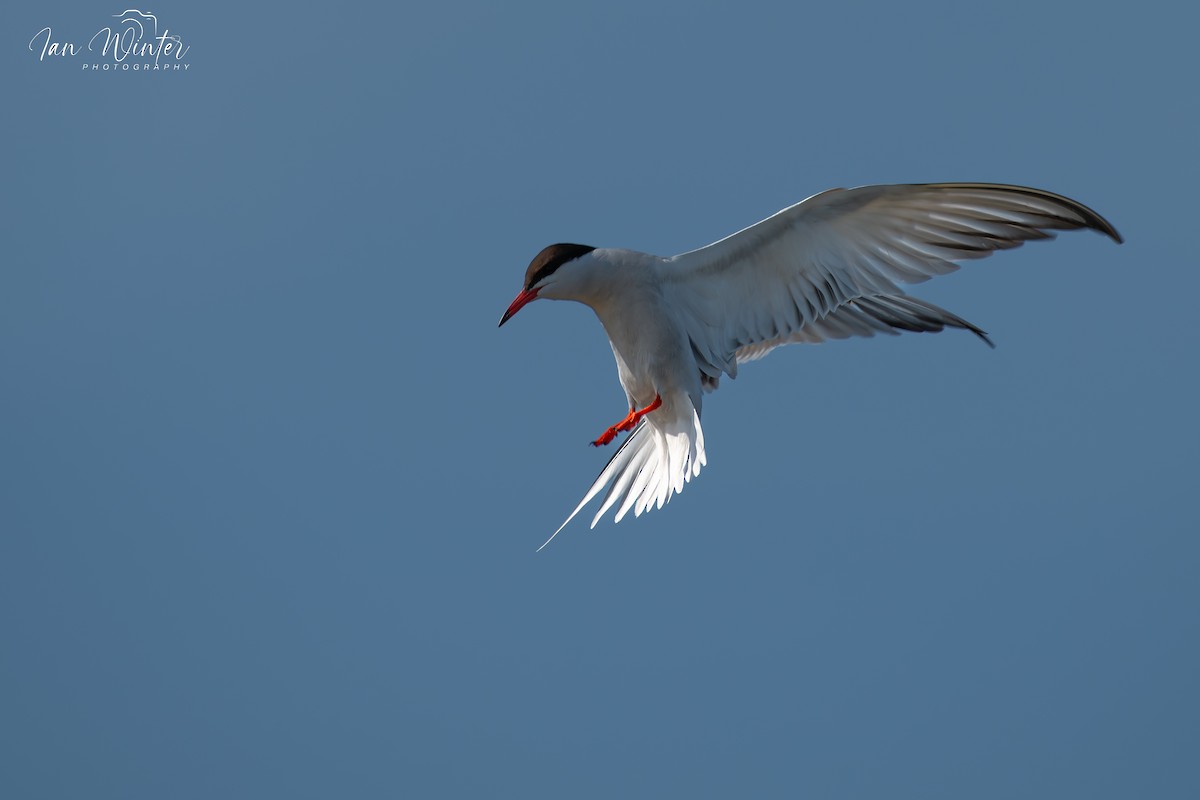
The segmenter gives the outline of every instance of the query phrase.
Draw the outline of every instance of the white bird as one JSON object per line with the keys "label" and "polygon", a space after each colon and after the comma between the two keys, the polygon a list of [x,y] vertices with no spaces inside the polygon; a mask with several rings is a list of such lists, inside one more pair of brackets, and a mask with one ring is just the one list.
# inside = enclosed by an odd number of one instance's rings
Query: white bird
{"label": "white bird", "polygon": [[501,326],[534,299],[573,300],[592,307],[608,335],[630,410],[625,418],[609,428],[592,444],[607,445],[621,432],[632,430],[572,513],[542,547],[549,543],[603,488],[609,488],[590,526],[615,506],[615,521],[663,505],[707,464],[700,418],[703,394],[716,388],[722,374],[735,379],[739,364],[760,358],[781,345],[905,331],[938,332],[947,327],[969,330],[991,346],[984,331],[948,311],[906,294],[897,284],[920,282],[957,269],[957,261],[984,257],[1030,240],[1054,238],[1052,231],[1090,228],[1122,243],[1114,227],[1094,211],[1066,197],[1033,188],[979,183],[941,183],[832,189],[813,196],[739,232],[700,249],[665,258],[629,250],[559,243],[546,247],[529,263],[523,288],[500,319]]}

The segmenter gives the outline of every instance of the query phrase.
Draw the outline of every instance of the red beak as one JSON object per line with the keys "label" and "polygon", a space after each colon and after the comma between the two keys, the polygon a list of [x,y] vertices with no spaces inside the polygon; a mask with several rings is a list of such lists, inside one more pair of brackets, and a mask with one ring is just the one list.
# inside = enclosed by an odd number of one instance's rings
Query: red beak
{"label": "red beak", "polygon": [[499,322],[499,326],[502,326],[523,307],[530,302],[537,298],[539,289],[527,289],[518,294],[506,311]]}

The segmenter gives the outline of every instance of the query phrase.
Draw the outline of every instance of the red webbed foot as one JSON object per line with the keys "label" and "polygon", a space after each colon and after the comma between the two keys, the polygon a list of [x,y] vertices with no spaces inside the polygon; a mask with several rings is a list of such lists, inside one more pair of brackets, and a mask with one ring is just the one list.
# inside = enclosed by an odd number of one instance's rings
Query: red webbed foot
{"label": "red webbed foot", "polygon": [[662,404],[661,396],[657,394],[654,401],[643,409],[637,410],[631,409],[626,417],[615,425],[610,427],[596,440],[592,442],[592,446],[600,446],[609,444],[614,440],[619,432],[632,430],[643,416],[659,408]]}

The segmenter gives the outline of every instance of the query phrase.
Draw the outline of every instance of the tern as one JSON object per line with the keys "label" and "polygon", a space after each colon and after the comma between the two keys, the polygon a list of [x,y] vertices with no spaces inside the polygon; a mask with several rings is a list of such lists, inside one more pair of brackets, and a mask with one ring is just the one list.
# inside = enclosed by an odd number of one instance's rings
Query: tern
{"label": "tern", "polygon": [[1082,203],[1047,191],[1020,186],[979,183],[933,183],[831,189],[808,198],[713,244],[669,258],[629,250],[560,243],[543,248],[528,266],[523,288],[501,317],[500,326],[535,299],[570,300],[590,306],[607,332],[630,412],[606,430],[591,444],[608,445],[622,432],[631,431],[574,510],[542,547],[546,546],[606,485],[608,489],[591,527],[615,506],[614,522],[662,506],[707,464],[700,420],[703,395],[716,389],[721,377],[735,378],[740,364],[761,358],[780,345],[862,336],[962,329],[993,345],[983,330],[953,313],[905,293],[898,284],[915,283],[956,270],[960,261],[979,258],[1035,240],[1054,238],[1054,231],[1089,228],[1121,244],[1122,238],[1110,223]]}

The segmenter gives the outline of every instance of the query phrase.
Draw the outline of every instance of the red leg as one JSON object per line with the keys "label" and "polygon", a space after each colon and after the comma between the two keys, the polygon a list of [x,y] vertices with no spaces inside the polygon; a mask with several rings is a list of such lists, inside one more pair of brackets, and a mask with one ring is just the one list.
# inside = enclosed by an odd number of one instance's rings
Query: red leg
{"label": "red leg", "polygon": [[596,440],[592,442],[593,446],[607,445],[613,441],[619,432],[632,430],[643,416],[659,408],[662,404],[661,396],[657,394],[654,401],[643,409],[637,410],[631,409],[628,415],[621,421],[610,427]]}

